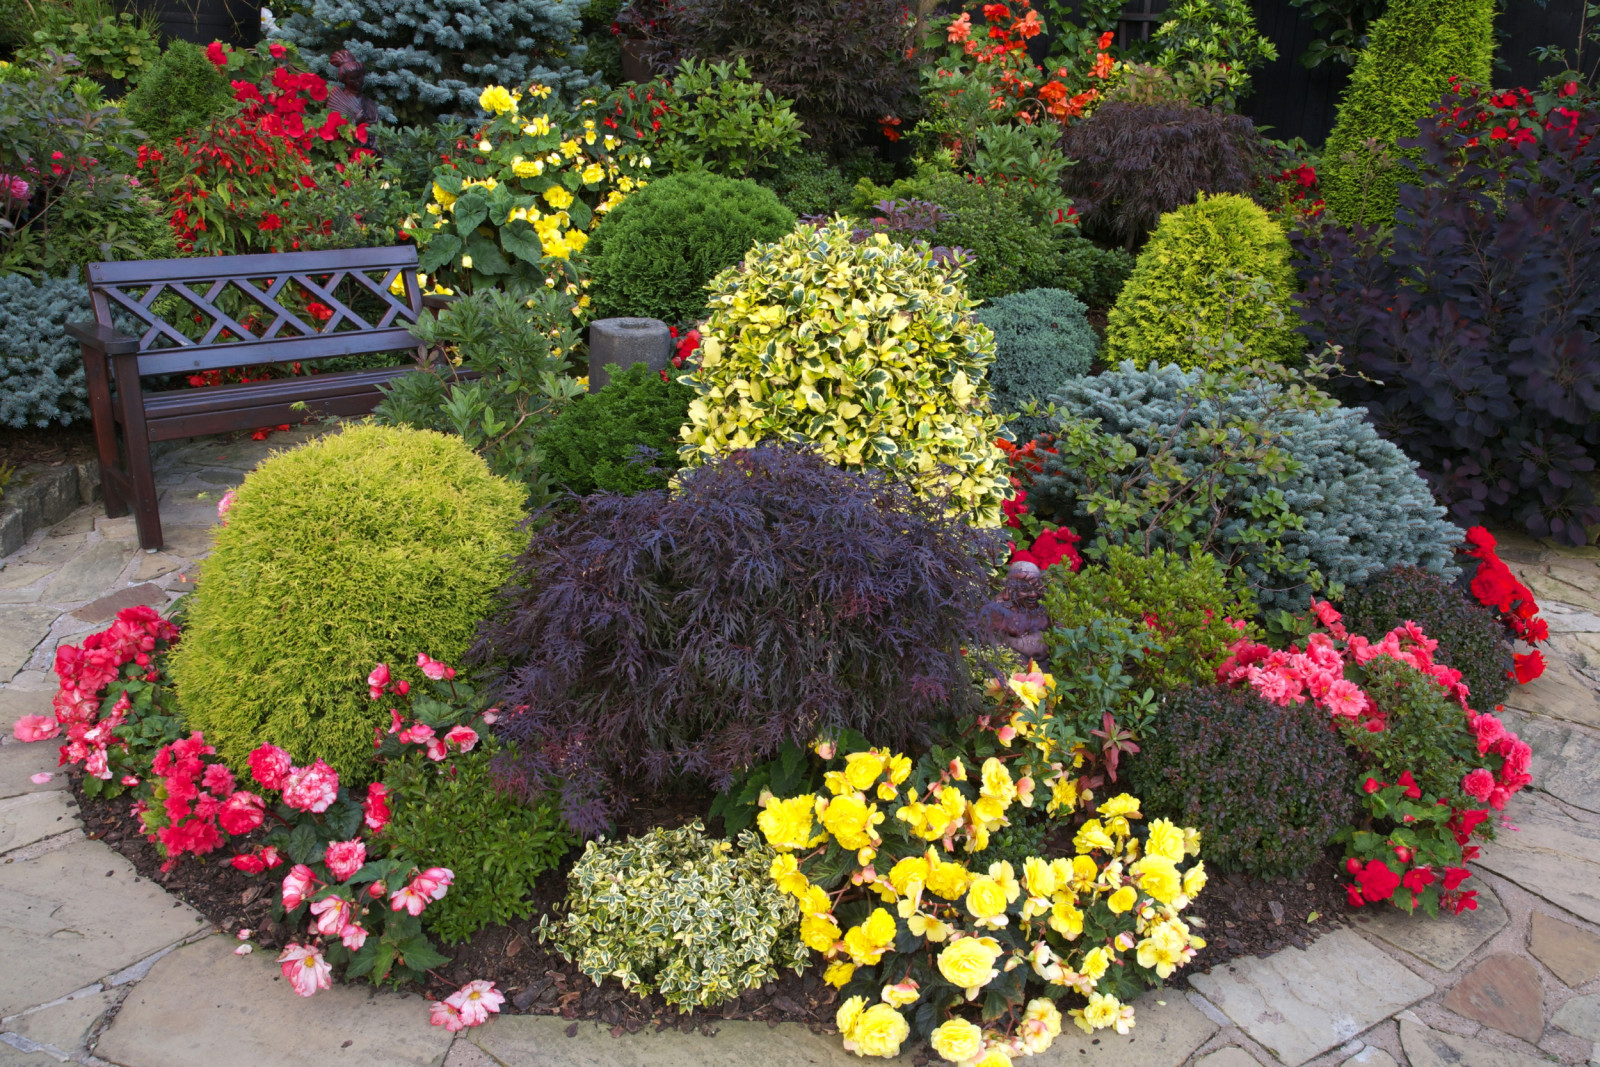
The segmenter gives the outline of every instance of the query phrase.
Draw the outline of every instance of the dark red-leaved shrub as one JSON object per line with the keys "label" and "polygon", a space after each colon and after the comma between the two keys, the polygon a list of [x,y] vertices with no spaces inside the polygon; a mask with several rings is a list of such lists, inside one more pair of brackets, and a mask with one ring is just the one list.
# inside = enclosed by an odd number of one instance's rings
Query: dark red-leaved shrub
{"label": "dark red-leaved shrub", "polygon": [[1259,170],[1267,163],[1267,145],[1248,117],[1188,105],[1148,104],[1115,101],[1101,106],[1089,119],[1068,125],[1061,139],[1062,150],[1076,163],[1063,171],[1062,188],[1075,202],[1086,235],[1121,244],[1132,250],[1142,243],[1163,214],[1194,202],[1199,192],[1250,195],[1257,187]]}
{"label": "dark red-leaved shrub", "polygon": [[1420,462],[1424,476],[1464,527],[1486,516],[1517,519],[1533,533],[1580,545],[1600,513],[1589,483],[1600,426],[1600,213],[1593,191],[1600,176],[1600,110],[1573,85],[1541,97],[1523,90],[1446,96],[1407,145],[1423,150],[1414,178],[1400,189],[1401,206],[1393,233],[1318,223],[1296,236],[1306,334],[1315,343],[1336,342],[1352,375],[1334,381],[1343,398],[1366,406],[1378,431]]}
{"label": "dark red-leaved shrub", "polygon": [[825,727],[853,728],[877,744],[903,746],[925,737],[931,726],[967,708],[973,693],[960,649],[973,641],[974,618],[989,594],[987,565],[1001,560],[1002,539],[944,517],[943,507],[876,473],[845,472],[807,450],[767,444],[683,473],[678,489],[582,497],[532,520],[530,541],[499,614],[484,630],[476,655],[494,668],[499,695],[510,712],[500,730],[518,746],[500,765],[504,784],[534,794],[552,777],[562,782],[566,819],[580,833],[598,833],[621,808],[624,783],[655,786],[685,775],[722,787],[741,769],[775,754],[786,739],[805,746]]}

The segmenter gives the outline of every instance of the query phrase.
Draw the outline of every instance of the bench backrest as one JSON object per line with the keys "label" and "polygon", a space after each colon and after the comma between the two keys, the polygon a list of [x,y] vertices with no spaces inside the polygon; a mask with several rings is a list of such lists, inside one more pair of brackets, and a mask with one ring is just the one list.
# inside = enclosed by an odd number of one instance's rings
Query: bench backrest
{"label": "bench backrest", "polygon": [[[408,329],[422,311],[414,245],[288,253],[91,263],[88,270],[94,316],[100,325],[111,328],[114,316],[132,317],[140,323],[138,366],[140,376],[189,373],[230,367],[322,359],[417,349],[417,342]],[[390,292],[398,279],[401,295]],[[172,320],[185,317],[181,327]]]}

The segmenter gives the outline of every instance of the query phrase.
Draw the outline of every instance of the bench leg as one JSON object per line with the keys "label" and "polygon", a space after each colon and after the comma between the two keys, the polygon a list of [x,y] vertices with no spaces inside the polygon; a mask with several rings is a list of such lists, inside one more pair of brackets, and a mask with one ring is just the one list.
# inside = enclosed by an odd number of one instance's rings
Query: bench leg
{"label": "bench leg", "polygon": [[141,547],[151,551],[163,546],[157,491],[155,485],[136,356],[113,357],[117,394],[116,402],[121,412],[133,509]]}
{"label": "bench leg", "polygon": [[108,517],[115,518],[127,514],[128,506],[115,477],[104,472],[120,470],[119,456],[106,356],[103,352],[84,345],[80,347],[85,367],[88,398],[100,469],[104,503]]}

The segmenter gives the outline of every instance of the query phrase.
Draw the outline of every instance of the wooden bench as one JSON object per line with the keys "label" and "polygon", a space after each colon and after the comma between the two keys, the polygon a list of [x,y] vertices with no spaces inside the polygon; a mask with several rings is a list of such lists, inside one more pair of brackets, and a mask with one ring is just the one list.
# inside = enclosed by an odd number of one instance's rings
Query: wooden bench
{"label": "wooden bench", "polygon": [[[68,332],[81,343],[107,515],[116,518],[133,507],[140,543],[146,549],[161,548],[163,541],[150,449],[151,442],[294,423],[321,416],[365,414],[381,400],[380,385],[427,363],[428,356],[408,329],[423,311],[414,246],[96,263],[88,267],[94,321],[69,325]],[[227,368],[318,361],[391,352],[415,353],[415,359],[384,368],[311,374],[239,384],[147,391],[140,380],[164,376],[186,376]],[[114,319],[135,320],[144,328],[137,337],[117,332]],[[402,296],[389,291],[398,279]]]}

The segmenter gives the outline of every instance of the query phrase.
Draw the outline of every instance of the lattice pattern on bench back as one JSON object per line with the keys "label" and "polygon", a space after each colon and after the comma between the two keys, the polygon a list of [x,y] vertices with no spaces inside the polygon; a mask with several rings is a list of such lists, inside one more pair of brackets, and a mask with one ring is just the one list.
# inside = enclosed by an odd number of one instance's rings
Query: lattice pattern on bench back
{"label": "lattice pattern on bench back", "polygon": [[92,263],[89,271],[95,319],[108,328],[116,320],[137,320],[140,375],[189,373],[228,367],[416,349],[416,342],[407,331],[422,309],[414,246],[261,255]]}

